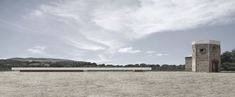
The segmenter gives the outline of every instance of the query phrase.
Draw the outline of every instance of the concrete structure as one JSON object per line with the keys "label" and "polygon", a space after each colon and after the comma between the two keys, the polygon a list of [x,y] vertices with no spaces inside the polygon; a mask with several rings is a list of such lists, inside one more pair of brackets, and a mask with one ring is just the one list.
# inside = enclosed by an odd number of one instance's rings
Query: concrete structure
{"label": "concrete structure", "polygon": [[64,68],[60,67],[35,67],[37,68],[33,67],[12,67],[13,72],[14,71],[27,72],[77,72],[92,71],[132,71],[136,72],[143,71],[150,71],[153,69],[150,67],[62,67]]}
{"label": "concrete structure", "polygon": [[192,71],[192,56],[187,56],[189,57],[185,57],[185,70],[188,71]]}
{"label": "concrete structure", "polygon": [[192,44],[193,53],[192,54],[192,71],[197,72],[219,72],[220,70],[220,54],[221,52],[220,43],[219,41],[211,40],[203,40],[199,41],[194,41]]}

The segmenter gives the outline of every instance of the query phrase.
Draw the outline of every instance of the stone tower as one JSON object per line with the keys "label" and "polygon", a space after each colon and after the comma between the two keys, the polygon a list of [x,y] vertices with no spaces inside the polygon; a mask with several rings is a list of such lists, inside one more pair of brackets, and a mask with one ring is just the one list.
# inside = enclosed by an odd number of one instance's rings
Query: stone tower
{"label": "stone tower", "polygon": [[211,40],[203,40],[199,41],[194,41],[192,44],[193,53],[192,56],[192,71],[197,72],[219,72],[220,70],[220,54],[221,52],[220,43],[219,41]]}

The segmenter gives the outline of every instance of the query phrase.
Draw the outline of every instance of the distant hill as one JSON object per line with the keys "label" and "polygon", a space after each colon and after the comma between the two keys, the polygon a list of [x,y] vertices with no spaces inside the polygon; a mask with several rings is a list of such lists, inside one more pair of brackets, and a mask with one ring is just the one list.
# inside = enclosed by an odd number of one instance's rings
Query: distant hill
{"label": "distant hill", "polygon": [[41,62],[53,62],[66,61],[72,61],[74,60],[62,59],[48,58],[31,58],[33,57],[27,58],[21,58],[15,57],[17,58],[10,58],[6,60],[11,60],[22,61],[26,61],[30,62],[34,61]]}
{"label": "distant hill", "polygon": [[47,58],[10,58],[8,59],[0,59],[0,71],[11,70],[11,67],[95,67],[98,65],[95,63],[87,62],[83,61],[79,61],[64,59]]}

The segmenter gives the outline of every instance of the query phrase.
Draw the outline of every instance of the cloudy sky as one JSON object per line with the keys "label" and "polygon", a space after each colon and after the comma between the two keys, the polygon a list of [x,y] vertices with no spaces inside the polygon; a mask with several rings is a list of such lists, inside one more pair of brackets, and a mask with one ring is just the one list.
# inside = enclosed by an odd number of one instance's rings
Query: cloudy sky
{"label": "cloudy sky", "polygon": [[0,0],[0,58],[23,57],[41,57],[62,58],[103,63],[122,64],[135,63],[184,64],[184,57],[191,54],[191,43],[195,40],[217,40],[221,41],[222,51],[230,50],[235,48],[235,0]]}

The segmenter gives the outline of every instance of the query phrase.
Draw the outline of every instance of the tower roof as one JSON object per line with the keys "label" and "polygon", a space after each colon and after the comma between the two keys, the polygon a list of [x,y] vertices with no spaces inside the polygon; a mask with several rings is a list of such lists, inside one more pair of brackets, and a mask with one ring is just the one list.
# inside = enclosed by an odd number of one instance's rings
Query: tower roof
{"label": "tower roof", "polygon": [[214,40],[197,40],[199,41],[194,41],[193,40],[192,45],[199,44],[215,44],[220,45],[220,41]]}

